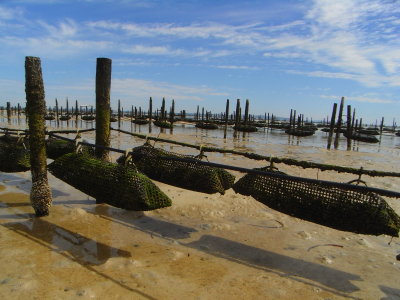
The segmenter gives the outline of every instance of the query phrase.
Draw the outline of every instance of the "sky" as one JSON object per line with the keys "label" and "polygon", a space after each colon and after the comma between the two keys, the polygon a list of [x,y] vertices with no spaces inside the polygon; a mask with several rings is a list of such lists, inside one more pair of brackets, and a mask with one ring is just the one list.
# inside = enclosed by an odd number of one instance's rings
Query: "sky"
{"label": "sky", "polygon": [[115,110],[119,99],[124,110],[130,110],[131,106],[141,106],[147,109],[150,96],[153,100],[153,107],[160,107],[164,96],[168,107],[174,98],[177,111],[195,112],[198,105],[216,113],[225,111],[226,100],[230,99],[232,111],[238,98],[243,106],[247,98],[250,102],[250,114],[272,113],[278,116],[288,117],[291,109],[317,120],[331,114],[333,104],[345,96],[345,104],[356,108],[356,115],[369,122],[385,117],[386,123],[391,124],[394,118],[400,120],[400,2],[396,0],[257,0],[251,1],[211,0],[0,0],[0,107],[8,102],[25,104],[24,75],[25,56],[36,56],[41,58],[47,106],[55,106],[55,97],[64,107],[66,98],[73,102],[77,99],[80,104],[95,104],[96,59],[103,56],[112,59],[111,105]]}

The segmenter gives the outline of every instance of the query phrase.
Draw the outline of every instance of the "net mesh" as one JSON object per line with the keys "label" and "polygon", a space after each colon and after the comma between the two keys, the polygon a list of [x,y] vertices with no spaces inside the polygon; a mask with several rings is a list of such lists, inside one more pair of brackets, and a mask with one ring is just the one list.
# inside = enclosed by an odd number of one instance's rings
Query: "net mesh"
{"label": "net mesh", "polygon": [[[224,194],[226,190],[232,187],[235,179],[233,175],[222,169],[201,165],[195,162],[184,162],[167,159],[175,157],[195,159],[195,156],[183,155],[155,148],[148,144],[132,149],[132,159],[137,168],[142,172],[151,178],[165,183],[187,189],[210,194],[218,192]],[[122,158],[117,160],[121,162]]]}
{"label": "net mesh", "polygon": [[29,151],[27,150],[19,139],[20,138],[5,135],[0,138],[0,172],[21,172],[26,171],[30,169],[30,160]]}
{"label": "net mesh", "polygon": [[[292,216],[337,229],[347,231],[358,233],[376,235],[385,234],[397,237],[400,227],[400,218],[382,197],[374,193],[357,191],[328,186],[322,183],[312,183],[296,181],[292,179],[281,178],[264,175],[247,174],[237,181],[233,187],[234,191],[241,194],[253,196],[256,200],[265,204],[271,208]],[[256,170],[268,171],[268,168],[261,168]]]}

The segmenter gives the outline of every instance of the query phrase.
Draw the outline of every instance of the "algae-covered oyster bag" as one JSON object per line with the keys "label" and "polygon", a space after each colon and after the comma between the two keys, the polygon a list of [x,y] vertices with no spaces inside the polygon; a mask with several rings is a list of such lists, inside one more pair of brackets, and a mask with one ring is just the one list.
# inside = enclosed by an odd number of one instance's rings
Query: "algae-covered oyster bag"
{"label": "algae-covered oyster bag", "polygon": [[[178,161],[168,158],[189,158],[193,160],[193,156],[179,154],[155,148],[148,144],[132,149],[132,159],[138,170],[142,172],[151,178],[165,183],[187,189],[210,194],[218,192],[224,194],[226,190],[232,187],[235,179],[233,175],[222,169],[206,166],[199,164],[195,161],[191,162],[186,162]],[[123,160],[120,157],[119,161]]]}
{"label": "algae-covered oyster bag", "polygon": [[3,136],[0,140],[0,172],[19,172],[26,171],[30,169],[30,158],[29,151],[25,147],[23,143],[19,143],[16,138],[12,137]]}
{"label": "algae-covered oyster bag", "polygon": [[[73,142],[55,138],[49,138],[46,142],[46,147],[47,157],[52,159],[56,159],[61,156],[65,154],[70,153],[75,151],[75,143]],[[94,154],[93,148],[86,146],[82,146],[82,151],[89,154]]]}
{"label": "algae-covered oyster bag", "polygon": [[88,154],[83,154],[69,153],[58,158],[48,166],[48,170],[55,176],[81,191],[91,196],[101,203],[102,202],[121,208],[140,211],[145,210],[151,210],[171,206],[171,199],[166,195],[146,176],[137,172],[133,169],[125,166],[99,160]]}
{"label": "algae-covered oyster bag", "polygon": [[[397,237],[400,227],[400,218],[384,199],[375,193],[359,191],[329,186],[321,182],[309,182],[297,181],[292,178],[279,177],[266,175],[247,174],[237,181],[233,187],[235,192],[245,195],[250,195],[271,208],[292,216],[336,229],[358,233],[376,235],[386,234]],[[266,171],[266,167],[256,170]]]}

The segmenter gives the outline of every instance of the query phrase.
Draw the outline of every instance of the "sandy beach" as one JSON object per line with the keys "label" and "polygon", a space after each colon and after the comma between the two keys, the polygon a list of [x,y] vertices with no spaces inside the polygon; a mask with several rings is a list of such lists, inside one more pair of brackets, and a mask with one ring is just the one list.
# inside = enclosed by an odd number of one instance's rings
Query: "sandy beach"
{"label": "sandy beach", "polygon": [[[30,172],[0,173],[0,299],[347,299],[400,299],[400,262],[395,259],[400,252],[400,239],[386,236],[371,236],[336,230],[286,215],[271,209],[250,197],[237,194],[231,189],[224,195],[198,193],[154,181],[172,200],[173,206],[148,212],[127,211],[104,204],[96,204],[95,200],[49,174],[49,180],[53,195],[53,204],[49,217],[35,218],[29,202]],[[289,144],[263,144],[252,139],[256,134],[247,136],[249,140],[225,141],[202,130],[195,138],[189,133],[171,134],[167,132],[161,137],[212,145],[226,145],[226,147],[253,151],[258,148],[257,153],[349,166],[361,165],[365,168],[392,171],[398,171],[399,148],[372,152],[335,150],[327,151],[322,147]],[[343,182],[355,179],[355,175],[293,167],[278,164],[279,169],[291,175]],[[265,162],[259,162],[232,155],[208,154],[209,161],[251,168],[265,166]],[[371,178],[364,176],[369,186],[400,192],[400,179],[388,177]],[[138,146],[144,141],[113,132],[112,139],[113,146],[123,148]],[[196,154],[194,150],[160,144],[155,145],[177,152]],[[394,210],[400,215],[400,200],[385,198]],[[88,141],[94,138],[94,132],[83,135]],[[238,178],[244,174],[232,172]]]}

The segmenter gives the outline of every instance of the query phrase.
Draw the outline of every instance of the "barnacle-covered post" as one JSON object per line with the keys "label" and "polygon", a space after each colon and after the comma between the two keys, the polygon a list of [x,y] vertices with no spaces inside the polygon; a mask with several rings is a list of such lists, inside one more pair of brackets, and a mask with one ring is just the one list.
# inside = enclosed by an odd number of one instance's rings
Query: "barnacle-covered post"
{"label": "barnacle-covered post", "polygon": [[351,150],[351,137],[352,133],[351,122],[351,105],[348,105],[347,108],[347,149],[348,151]]}
{"label": "barnacle-covered post", "polygon": [[32,186],[30,196],[30,200],[37,217],[48,215],[52,200],[51,190],[48,183],[46,159],[45,130],[45,122],[44,118],[46,111],[45,97],[40,58],[36,57],[26,57],[25,62],[25,87],[27,104],[26,109],[29,116],[28,120],[29,130],[30,159],[32,180]]}
{"label": "barnacle-covered post", "polygon": [[227,135],[227,127],[228,123],[229,111],[229,99],[227,99],[226,104],[225,122],[224,133],[224,139],[226,139]]}
{"label": "barnacle-covered post", "polygon": [[75,103],[75,124],[77,128],[78,126],[78,114],[79,116],[78,109],[78,100],[76,100]]}
{"label": "barnacle-covered post", "polygon": [[11,106],[10,102],[7,102],[7,117],[8,123],[11,123]]}
{"label": "barnacle-covered post", "polygon": [[382,117],[380,127],[380,140],[382,137],[382,135],[384,123],[384,117]]}
{"label": "barnacle-covered post", "polygon": [[[110,99],[111,77],[111,72],[112,60],[108,58],[97,58],[96,73],[96,145],[106,147],[110,147]],[[109,151],[105,149],[100,147],[96,147],[95,153],[96,157],[100,159],[105,161],[109,161]]]}
{"label": "barnacle-covered post", "polygon": [[56,105],[55,103],[56,115],[56,119],[57,127],[59,127],[59,112],[58,101],[56,97],[55,101]]}
{"label": "barnacle-covered post", "polygon": [[339,145],[339,140],[342,123],[342,118],[344,103],[344,97],[341,98],[341,103],[340,103],[338,119],[337,124],[337,129],[335,137],[334,145],[335,149],[337,149]]}
{"label": "barnacle-covered post", "polygon": [[150,97],[149,102],[149,109],[148,113],[149,123],[149,133],[151,133],[152,129],[151,131],[152,125],[152,109],[153,111],[152,102],[152,97]]}
{"label": "barnacle-covered post", "polygon": [[334,129],[335,124],[335,120],[337,108],[337,103],[334,103],[333,108],[331,119],[329,134],[328,138],[327,149],[329,150],[331,147],[332,140]]}
{"label": "barnacle-covered post", "polygon": [[121,121],[121,111],[120,98],[118,101],[118,129],[120,129]]}
{"label": "barnacle-covered post", "polygon": [[249,101],[250,100],[246,99],[245,112],[245,116],[244,125],[248,125],[249,119]]}
{"label": "barnacle-covered post", "polygon": [[165,118],[165,100],[164,96],[162,100],[161,113],[161,118],[159,119],[164,120]]}

